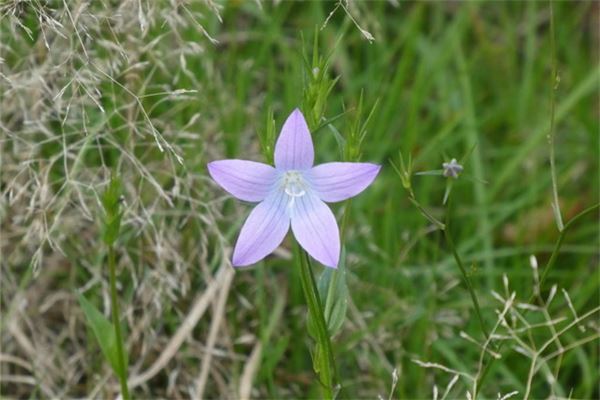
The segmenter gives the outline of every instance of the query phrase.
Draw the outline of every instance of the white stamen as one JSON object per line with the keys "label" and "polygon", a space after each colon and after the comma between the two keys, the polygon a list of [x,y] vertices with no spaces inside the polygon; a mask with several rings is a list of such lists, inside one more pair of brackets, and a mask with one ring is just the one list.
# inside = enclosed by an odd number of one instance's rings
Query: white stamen
{"label": "white stamen", "polygon": [[308,186],[301,172],[292,170],[284,172],[282,179],[281,184],[285,193],[289,196],[288,208],[292,209],[295,203],[295,199],[303,196],[307,193],[306,190]]}
{"label": "white stamen", "polygon": [[292,197],[299,197],[303,196],[306,192],[303,190],[298,191],[300,192],[295,192],[291,190],[296,188],[290,188],[289,186],[285,188],[285,193]]}

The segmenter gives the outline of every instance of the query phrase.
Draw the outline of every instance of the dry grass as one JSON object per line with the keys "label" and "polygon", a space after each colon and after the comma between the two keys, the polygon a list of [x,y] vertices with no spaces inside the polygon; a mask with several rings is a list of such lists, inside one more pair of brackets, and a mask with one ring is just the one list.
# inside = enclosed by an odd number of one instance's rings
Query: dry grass
{"label": "dry grass", "polygon": [[[77,2],[12,1],[1,5],[1,60],[2,203],[2,391],[5,395],[62,398],[75,396],[112,397],[117,393],[111,373],[103,363],[87,330],[76,300],[76,293],[96,293],[102,297],[101,309],[108,314],[109,304],[102,246],[99,240],[99,196],[113,171],[117,171],[124,183],[124,245],[118,260],[122,279],[133,281],[134,292],[122,292],[126,305],[123,311],[129,327],[128,348],[132,362],[130,374],[141,396],[189,397],[193,383],[198,380],[198,361],[204,359],[203,380],[208,370],[224,387],[211,387],[210,394],[231,390],[225,374],[231,358],[241,358],[231,352],[232,339],[219,329],[219,349],[213,344],[207,348],[189,337],[193,329],[218,296],[220,305],[228,292],[220,286],[224,278],[230,283],[231,273],[213,275],[220,265],[227,266],[229,247],[215,223],[222,201],[205,202],[210,186],[201,170],[190,170],[182,165],[186,145],[193,149],[203,140],[211,140],[210,118],[204,118],[200,126],[198,114],[190,115],[184,130],[168,122],[181,110],[195,105],[200,85],[185,65],[187,55],[200,53],[214,41],[202,25],[205,13],[219,13],[219,6],[209,1],[201,5],[182,2],[146,2],[124,1],[116,8],[107,2]],[[159,359],[162,384],[149,391],[148,379],[138,379]],[[197,29],[207,40],[193,43],[182,39],[181,31]],[[197,85],[182,87],[171,71],[176,69]],[[178,321],[163,321],[165,313],[192,320],[178,327]],[[213,310],[213,324],[218,327],[224,309]],[[207,287],[195,302],[191,287]],[[164,33],[149,41],[148,34],[165,27]],[[199,162],[187,162],[186,167],[198,167]],[[199,229],[206,234],[194,235]]]}

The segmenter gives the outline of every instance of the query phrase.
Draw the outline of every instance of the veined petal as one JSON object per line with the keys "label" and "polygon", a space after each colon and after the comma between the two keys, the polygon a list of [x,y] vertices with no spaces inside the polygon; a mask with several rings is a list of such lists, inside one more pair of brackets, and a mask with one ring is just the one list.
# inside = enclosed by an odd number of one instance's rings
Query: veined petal
{"label": "veined petal", "polygon": [[361,192],[372,183],[380,170],[381,166],[370,163],[332,162],[319,165],[313,168],[307,173],[307,177],[313,189],[317,194],[321,200],[328,202],[336,202],[344,200],[354,196]]}
{"label": "veined petal", "polygon": [[339,230],[335,217],[329,207],[312,193],[307,193],[306,195],[296,198],[293,207],[291,215],[291,224],[293,233],[301,246],[314,258],[321,263],[329,267],[337,268],[340,252],[340,245]]}
{"label": "veined petal", "polygon": [[303,170],[312,167],[314,160],[314,149],[311,135],[304,117],[299,109],[295,109],[287,119],[283,126],[275,147],[274,156],[274,160],[276,168],[286,170]]}
{"label": "veined petal", "polygon": [[272,188],[277,178],[276,170],[271,166],[257,162],[244,160],[231,159],[210,162],[207,166],[210,175],[220,186],[236,198],[247,201],[254,202],[258,202],[264,200]]}
{"label": "veined petal", "polygon": [[275,250],[283,240],[289,228],[290,223],[290,219],[287,207],[287,196],[282,192],[275,192],[254,208],[245,222],[240,233],[234,250],[232,262],[234,266],[246,266],[257,262]]}

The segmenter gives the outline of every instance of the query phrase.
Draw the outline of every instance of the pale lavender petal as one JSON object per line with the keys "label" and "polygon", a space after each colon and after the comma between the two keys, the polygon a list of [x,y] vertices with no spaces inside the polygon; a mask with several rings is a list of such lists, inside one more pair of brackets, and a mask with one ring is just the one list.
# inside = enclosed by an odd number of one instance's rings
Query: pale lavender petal
{"label": "pale lavender petal", "polygon": [[328,202],[336,202],[344,200],[354,196],[360,193],[373,182],[381,167],[375,164],[367,163],[333,162],[319,165],[311,169],[307,174],[307,178],[311,184],[312,188],[317,194],[321,200]]}
{"label": "pale lavender petal", "polygon": [[274,154],[275,165],[278,169],[289,170],[303,170],[312,167],[314,160],[314,149],[310,132],[304,117],[299,109],[295,109],[289,116],[284,124],[276,144]]}
{"label": "pale lavender petal", "polygon": [[240,233],[234,250],[232,262],[234,266],[246,266],[258,262],[277,248],[283,240],[289,228],[290,223],[290,219],[287,206],[288,205],[287,196],[282,193],[274,193],[268,197],[254,208],[245,222]]}
{"label": "pale lavender petal", "polygon": [[232,195],[242,200],[254,202],[258,202],[264,200],[274,185],[277,178],[276,170],[271,166],[256,162],[244,160],[230,159],[232,160],[222,160],[210,162],[207,166],[210,175],[220,186]]}
{"label": "pale lavender petal", "polygon": [[340,250],[340,242],[338,226],[334,215],[327,205],[317,198],[314,194],[309,193],[301,197],[295,198],[291,215],[291,222],[292,230],[299,244],[314,258],[325,266],[336,268],[339,260]]}

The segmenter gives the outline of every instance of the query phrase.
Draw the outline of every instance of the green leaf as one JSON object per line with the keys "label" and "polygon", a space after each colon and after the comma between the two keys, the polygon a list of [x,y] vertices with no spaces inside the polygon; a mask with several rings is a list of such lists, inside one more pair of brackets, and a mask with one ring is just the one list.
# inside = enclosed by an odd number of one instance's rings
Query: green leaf
{"label": "green leaf", "polygon": [[117,213],[119,214],[107,216],[104,222],[102,236],[104,242],[109,246],[113,244],[117,239],[119,234],[122,215],[122,213]]}
{"label": "green leaf", "polygon": [[315,341],[317,341],[318,337],[318,329],[317,322],[314,316],[309,307],[307,314],[307,331],[310,337]]}
{"label": "green leaf", "polygon": [[[119,376],[124,376],[122,371],[120,369],[118,359],[116,335],[113,327],[110,321],[91,303],[82,295],[78,295],[80,305],[86,317],[87,322],[94,334],[106,359],[114,371]],[[127,354],[125,354],[125,364],[128,365]]]}
{"label": "green leaf", "polygon": [[322,370],[322,366],[324,365],[325,360],[323,360],[324,353],[321,346],[319,342],[316,342],[313,349],[312,354],[311,352],[313,363],[313,369],[317,375],[318,375],[321,370]]}
{"label": "green leaf", "polygon": [[335,126],[330,124],[328,126],[331,131],[332,132],[340,150],[340,153],[343,154],[343,150],[346,146],[346,140],[343,136]]}
{"label": "green leaf", "polygon": [[444,206],[446,204],[450,194],[452,187],[452,181],[451,179],[447,179],[445,193],[444,192],[443,202]]}
{"label": "green leaf", "polygon": [[[331,337],[339,333],[345,319],[347,309],[348,295],[348,291],[346,281],[346,273],[345,264],[346,256],[345,247],[342,246],[340,261],[337,269],[325,268],[317,281],[317,285],[321,302],[324,308],[323,312],[329,335]],[[307,320],[307,330],[310,336],[315,340],[318,338],[318,328],[314,317],[309,309]],[[314,352],[318,353],[317,348]]]}
{"label": "green leaf", "polygon": [[119,178],[114,175],[111,175],[111,179],[104,192],[102,198],[102,203],[105,210],[108,214],[118,214],[121,192],[121,182]]}
{"label": "green leaf", "polygon": [[268,165],[274,165],[274,150],[276,135],[276,130],[274,117],[274,113],[272,107],[269,107],[267,111],[266,125],[264,130],[259,130],[259,139],[262,153]]}
{"label": "green leaf", "polygon": [[426,176],[424,175],[431,176],[443,176],[443,170],[441,169],[439,170],[434,170],[417,172],[413,175]]}
{"label": "green leaf", "polygon": [[321,275],[317,283],[321,301],[324,306],[324,315],[330,336],[334,336],[340,331],[346,316],[348,297],[348,291],[346,281],[346,270],[345,266],[346,260],[346,255],[345,246],[342,246],[339,265],[337,269],[326,268]]}

